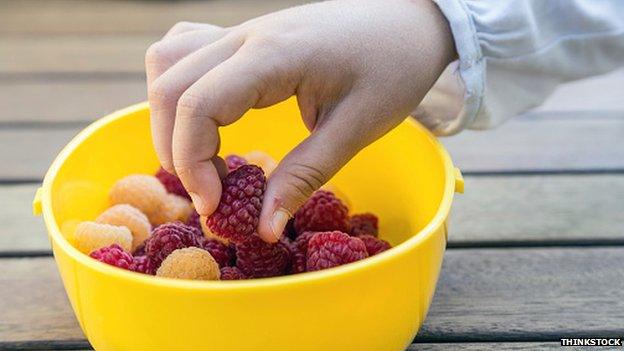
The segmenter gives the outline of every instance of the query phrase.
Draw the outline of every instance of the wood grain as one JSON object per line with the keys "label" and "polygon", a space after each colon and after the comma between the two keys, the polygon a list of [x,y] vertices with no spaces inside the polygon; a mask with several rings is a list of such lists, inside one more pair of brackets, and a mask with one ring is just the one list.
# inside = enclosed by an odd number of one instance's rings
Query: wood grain
{"label": "wood grain", "polygon": [[0,277],[1,288],[0,310],[2,314],[0,321],[0,342],[14,342],[40,340],[70,340],[85,339],[74,316],[64,291],[54,263],[50,257],[40,258],[0,259],[0,266],[3,273]]}
{"label": "wood grain", "polygon": [[592,336],[615,337],[624,333],[624,248],[547,249],[526,249],[452,250],[447,252],[440,281],[430,315],[417,339],[430,341],[485,341],[489,340],[506,341],[555,340],[565,336]]}
{"label": "wood grain", "polygon": [[443,142],[458,167],[466,172],[476,171],[485,172],[544,170],[555,170],[620,169],[624,168],[624,118],[620,119],[595,119],[569,120],[535,119],[531,120],[521,119],[512,120],[496,129],[488,131],[465,131],[453,137],[443,138]]}
{"label": "wood grain", "polygon": [[0,230],[0,254],[30,253],[37,252],[50,252],[50,245],[44,223],[42,217],[33,215],[31,209],[31,204],[38,185],[27,184],[29,185],[4,185],[0,186],[0,222],[3,226]]}
{"label": "wood grain", "polygon": [[[417,340],[421,342],[457,342],[493,340],[506,341],[556,340],[562,336],[621,336],[624,330],[624,248],[589,248],[585,249],[518,249],[452,250],[447,253],[436,295],[427,320]],[[5,317],[0,320],[0,338],[4,343],[70,340],[74,342],[82,337],[61,286],[51,257],[22,259],[0,259],[0,282],[4,288],[0,290],[0,309]]]}
{"label": "wood grain", "polygon": [[[92,121],[109,111],[115,110],[146,98],[146,87],[143,73],[132,74],[100,75],[88,73],[84,75],[68,75],[62,74],[43,77],[18,77],[14,79],[0,79],[0,125],[36,122],[85,122]],[[531,112],[516,118],[517,122],[543,120],[559,121],[609,119],[624,119],[624,109],[601,110],[597,108],[593,110],[564,111],[540,110]]]}
{"label": "wood grain", "polygon": [[465,194],[455,196],[449,229],[449,243],[454,244],[503,241],[520,243],[549,241],[570,242],[583,242],[617,240],[624,241],[624,175],[555,175],[541,176],[488,177],[465,177]]}
{"label": "wood grain", "polygon": [[[498,129],[488,132],[479,132],[469,131],[443,140],[456,164],[463,172],[487,172],[585,170],[597,169],[604,170],[624,170],[624,119],[568,120],[555,120],[549,119],[528,121],[521,119],[510,122]],[[80,128],[61,128],[50,130],[37,128],[0,129],[0,164],[12,166],[0,168],[0,179],[36,179],[41,178],[58,151],[78,132]]]}
{"label": "wood grain", "polygon": [[62,36],[44,37],[36,36],[0,37],[0,48],[11,48],[3,51],[0,57],[0,74],[26,74],[30,75],[53,72],[70,74],[75,73],[144,73],[144,54],[149,45],[158,40],[160,36],[151,34],[143,35],[127,35],[119,36],[107,34],[94,34],[87,36]]}
{"label": "wood grain", "polygon": [[79,132],[80,128],[39,129],[35,128],[17,129],[0,129],[0,164],[9,166],[0,167],[0,180],[37,180],[42,179],[49,166],[60,150]]}
{"label": "wood grain", "polygon": [[[61,0],[26,0],[20,1],[2,0],[0,4],[0,34],[25,35],[95,34],[121,34],[144,33],[162,34],[178,21],[187,21],[206,22],[222,26],[229,26],[266,13],[309,2],[305,0],[274,0],[268,1],[246,0],[174,1],[117,1],[95,0],[83,1]],[[71,21],[66,20],[70,17]]]}
{"label": "wood grain", "polygon": [[[483,177],[466,177],[466,193],[455,197],[449,228],[449,246],[509,245],[513,244],[574,243],[579,244],[606,241],[624,242],[624,201],[624,175],[580,175],[568,176],[556,175],[552,176]],[[42,220],[32,215],[29,207],[38,184],[0,185],[0,221],[3,225],[0,231],[0,253],[25,252],[45,252],[49,250],[49,243]]]}
{"label": "wood grain", "polygon": [[33,122],[43,122],[47,123],[62,122],[83,122],[92,121],[107,113],[146,99],[146,86],[143,79],[129,79],[121,77],[113,79],[45,80],[22,80],[0,83],[0,124],[21,124]]}

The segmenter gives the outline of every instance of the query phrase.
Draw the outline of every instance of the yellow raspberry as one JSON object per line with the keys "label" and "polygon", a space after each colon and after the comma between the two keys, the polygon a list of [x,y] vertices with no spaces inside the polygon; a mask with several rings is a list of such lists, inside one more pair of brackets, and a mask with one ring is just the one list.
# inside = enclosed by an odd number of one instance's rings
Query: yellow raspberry
{"label": "yellow raspberry", "polygon": [[154,218],[154,224],[157,225],[175,221],[179,221],[186,222],[186,221],[193,210],[192,203],[186,199],[174,194],[167,194],[166,198],[163,204],[162,208]]}
{"label": "yellow raspberry", "polygon": [[269,176],[277,166],[277,162],[268,154],[264,152],[260,151],[253,151],[244,155],[243,158],[246,159],[249,164],[253,164],[258,166],[264,170],[266,176]]}
{"label": "yellow raspberry", "polygon": [[88,254],[100,248],[109,246],[113,244],[117,244],[125,250],[129,252],[132,247],[132,235],[130,230],[124,226],[117,226],[108,224],[86,221],[79,223],[75,230],[74,237],[74,241],[77,249],[86,254]]}
{"label": "yellow raspberry", "polygon": [[155,176],[136,174],[127,176],[121,179],[114,184],[110,191],[109,196],[111,204],[129,204],[141,211],[146,215],[152,224],[154,224],[162,208],[168,193],[160,181]]}
{"label": "yellow raspberry", "polygon": [[152,227],[146,215],[136,208],[127,204],[119,204],[111,207],[102,213],[96,218],[96,222],[118,226],[124,226],[130,229],[133,237],[132,246],[132,250],[133,250],[146,240],[150,235]]}
{"label": "yellow raspberry", "polygon": [[195,247],[190,247],[175,250],[164,259],[156,273],[157,276],[182,279],[205,280],[219,280],[220,276],[220,272],[218,264],[208,251]]}
{"label": "yellow raspberry", "polygon": [[205,238],[217,240],[226,245],[229,245],[229,240],[227,240],[227,239],[217,235],[217,234],[213,233],[207,225],[207,217],[203,216],[200,216],[200,224]]}

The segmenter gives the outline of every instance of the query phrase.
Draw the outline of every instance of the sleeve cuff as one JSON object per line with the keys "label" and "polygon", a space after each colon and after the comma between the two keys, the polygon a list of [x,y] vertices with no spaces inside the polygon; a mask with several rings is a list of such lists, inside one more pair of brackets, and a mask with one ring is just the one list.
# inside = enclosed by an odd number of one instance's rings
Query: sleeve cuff
{"label": "sleeve cuff", "polygon": [[436,126],[429,126],[436,135],[450,135],[455,134],[470,126],[474,121],[482,106],[485,82],[485,75],[486,69],[474,22],[463,0],[433,0],[447,19],[449,23],[454,39],[455,46],[459,57],[457,68],[455,74],[459,74],[464,87],[463,105],[455,119],[447,120],[441,120]]}

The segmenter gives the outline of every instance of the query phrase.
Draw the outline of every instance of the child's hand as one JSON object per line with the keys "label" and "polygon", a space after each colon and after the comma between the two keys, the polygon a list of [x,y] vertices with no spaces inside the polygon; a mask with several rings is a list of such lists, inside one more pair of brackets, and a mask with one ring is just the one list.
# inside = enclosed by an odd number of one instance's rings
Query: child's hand
{"label": "child's hand", "polygon": [[266,107],[296,94],[305,124],[312,134],[285,157],[269,179],[258,231],[264,240],[274,242],[279,238],[290,215],[316,190],[328,180],[360,150],[399,124],[419,103],[455,54],[451,34],[444,17],[430,0],[347,0],[316,3],[269,14],[230,28],[221,28],[208,25],[183,24],[173,28],[163,40],[152,45],[146,55],[149,101],[152,112],[152,132],[157,153],[164,168],[178,175],[189,192],[200,214],[210,214],[219,203],[221,187],[216,164],[220,141],[217,127],[235,123],[248,109]]}

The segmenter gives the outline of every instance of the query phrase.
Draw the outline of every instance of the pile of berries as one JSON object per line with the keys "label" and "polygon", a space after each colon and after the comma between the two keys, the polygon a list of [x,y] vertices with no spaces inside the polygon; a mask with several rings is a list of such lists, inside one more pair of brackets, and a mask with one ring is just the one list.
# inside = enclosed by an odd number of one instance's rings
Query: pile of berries
{"label": "pile of berries", "polygon": [[193,207],[188,194],[177,177],[161,169],[154,175],[129,175],[116,182],[111,189],[109,195],[111,206],[93,221],[83,222],[77,226],[73,242],[79,250],[104,263],[136,272],[170,278],[208,280],[237,280],[279,276],[321,270],[357,261],[387,250],[392,246],[378,237],[378,218],[370,213],[350,215],[343,196],[338,196],[328,188],[317,191],[304,203],[289,222],[281,239],[274,244],[264,242],[256,233],[266,184],[265,171],[271,172],[277,163],[267,154],[256,151],[243,156],[231,155],[225,159],[230,172],[222,181],[223,189],[220,202],[215,212],[207,218],[199,216]]}

